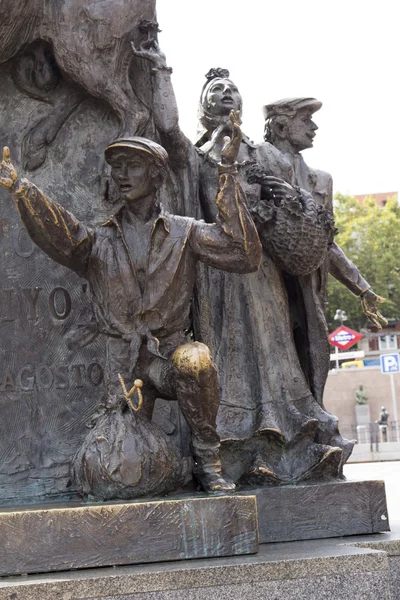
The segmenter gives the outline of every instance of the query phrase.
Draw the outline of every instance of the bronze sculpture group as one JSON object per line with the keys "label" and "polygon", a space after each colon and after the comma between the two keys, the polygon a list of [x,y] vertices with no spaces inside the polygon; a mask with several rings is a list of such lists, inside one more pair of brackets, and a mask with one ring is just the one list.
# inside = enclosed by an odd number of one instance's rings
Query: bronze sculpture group
{"label": "bronze sculpture group", "polygon": [[[118,200],[118,211],[100,227],[86,226],[16,173],[6,148],[0,168],[0,185],[12,192],[24,225],[32,239],[49,256],[88,280],[98,329],[107,336],[107,410],[95,439],[104,438],[117,465],[119,481],[117,487],[97,472],[91,453],[94,437],[90,432],[74,464],[75,483],[82,491],[103,499],[165,493],[184,483],[185,475],[179,468],[181,457],[165,445],[159,452],[163,432],[148,427],[156,398],[176,399],[191,431],[194,472],[202,488],[209,493],[230,493],[236,486],[277,484],[339,478],[355,443],[340,436],[337,420],[323,406],[323,392],[329,368],[329,350],[325,311],[327,276],[329,272],[360,298],[366,315],[377,325],[385,321],[376,306],[382,299],[374,294],[356,268],[333,240],[332,181],[329,174],[308,168],[300,152],[312,145],[317,127],[310,117],[322,104],[311,97],[278,101],[265,107],[265,142],[256,146],[240,131],[241,95],[225,69],[211,69],[201,92],[197,141],[194,146],[180,131],[170,69],[155,39],[132,51],[136,57],[150,61],[153,84],[153,116],[158,142],[130,135],[116,140],[105,149],[105,159],[110,166]],[[108,429],[120,427],[120,414],[130,415],[120,378],[130,387],[136,377],[144,382],[140,427],[131,426],[130,440],[153,436],[154,444],[146,446],[146,453],[157,453],[158,460],[147,462],[145,475],[134,470],[141,459],[140,448],[116,453]],[[167,173],[175,178],[179,192],[159,197]],[[90,473],[80,467],[90,461]],[[171,464],[175,465],[168,477],[163,477]],[[186,337],[191,328],[193,339]]]}

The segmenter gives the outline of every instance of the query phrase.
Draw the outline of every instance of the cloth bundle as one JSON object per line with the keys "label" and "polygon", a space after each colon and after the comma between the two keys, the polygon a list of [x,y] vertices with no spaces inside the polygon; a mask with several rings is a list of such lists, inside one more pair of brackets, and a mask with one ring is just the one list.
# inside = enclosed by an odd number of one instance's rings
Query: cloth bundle
{"label": "cloth bundle", "polygon": [[[124,398],[114,406],[106,408],[86,437],[81,447],[73,458],[70,469],[72,482],[81,495],[93,497],[98,500],[129,499],[145,496],[164,495],[184,484],[191,478],[192,468],[192,459],[183,457],[177,448],[160,428],[134,409],[129,399]],[[127,403],[132,409],[128,410]]]}

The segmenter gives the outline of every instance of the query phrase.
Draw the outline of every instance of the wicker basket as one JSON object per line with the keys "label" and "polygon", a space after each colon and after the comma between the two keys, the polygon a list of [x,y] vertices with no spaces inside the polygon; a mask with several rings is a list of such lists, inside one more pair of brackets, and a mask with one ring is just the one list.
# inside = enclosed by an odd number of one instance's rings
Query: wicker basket
{"label": "wicker basket", "polygon": [[288,273],[297,276],[311,274],[319,268],[326,258],[333,241],[336,231],[332,214],[323,207],[314,205],[314,210],[308,210],[306,215],[300,198],[287,197],[277,207],[272,200],[262,200],[256,210],[260,236],[264,249],[269,253],[279,268]]}

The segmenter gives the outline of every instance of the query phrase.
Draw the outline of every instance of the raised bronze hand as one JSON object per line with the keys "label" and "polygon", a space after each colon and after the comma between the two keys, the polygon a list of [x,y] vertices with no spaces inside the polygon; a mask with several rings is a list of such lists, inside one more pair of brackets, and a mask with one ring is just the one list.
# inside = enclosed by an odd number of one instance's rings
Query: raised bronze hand
{"label": "raised bronze hand", "polygon": [[220,123],[214,130],[211,135],[210,141],[205,144],[206,151],[208,156],[212,157],[215,161],[220,162],[221,160],[221,152],[224,146],[228,140],[232,137],[233,133],[233,129],[231,120],[229,115],[223,117]]}
{"label": "raised bronze hand", "polygon": [[237,159],[242,139],[242,134],[240,126],[240,115],[239,111],[231,110],[229,117],[232,128],[232,136],[230,137],[228,136],[224,137],[224,145],[221,152],[221,164],[225,166],[230,166],[234,165]]}
{"label": "raised bronze hand", "polygon": [[376,294],[370,289],[369,289],[362,293],[360,297],[363,310],[364,313],[372,323],[372,324],[376,326],[378,330],[382,330],[382,326],[379,321],[387,326],[388,322],[387,319],[380,313],[377,307],[377,303],[381,303],[386,302],[384,298]]}
{"label": "raised bronze hand", "polygon": [[11,192],[13,189],[18,179],[18,175],[16,170],[11,161],[10,156],[10,151],[8,147],[3,147],[3,160],[0,164],[0,186],[6,189]]}
{"label": "raised bronze hand", "polygon": [[138,57],[149,61],[153,64],[155,68],[160,69],[169,69],[166,65],[166,56],[161,50],[158,43],[157,39],[154,37],[147,40],[141,45],[139,49],[136,48],[133,42],[131,42],[131,46],[133,54]]}

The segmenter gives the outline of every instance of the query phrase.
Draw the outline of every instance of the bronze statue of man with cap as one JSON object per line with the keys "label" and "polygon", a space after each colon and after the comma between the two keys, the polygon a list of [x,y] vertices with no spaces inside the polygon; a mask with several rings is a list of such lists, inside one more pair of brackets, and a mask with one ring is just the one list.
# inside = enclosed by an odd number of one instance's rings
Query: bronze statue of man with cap
{"label": "bronze statue of man with cap", "polygon": [[209,224],[187,217],[176,216],[165,212],[157,199],[157,193],[164,180],[168,159],[167,152],[158,143],[137,137],[116,140],[105,149],[105,159],[111,166],[112,177],[119,191],[120,209],[102,226],[92,227],[82,223],[60,205],[50,200],[34,185],[19,177],[11,162],[9,149],[5,147],[0,165],[0,184],[13,195],[21,218],[31,238],[50,257],[88,280],[98,329],[107,336],[107,393],[109,402],[118,402],[120,392],[119,373],[126,382],[138,377],[144,381],[144,410],[150,419],[156,397],[177,400],[191,430],[197,478],[204,490],[211,493],[231,491],[236,487],[223,478],[219,453],[220,441],[216,428],[216,417],[220,400],[216,369],[207,346],[198,342],[186,343],[185,332],[189,324],[189,309],[195,278],[197,260],[214,267],[238,273],[256,271],[261,259],[261,245],[242,191],[236,177],[236,159],[241,139],[238,114],[231,112],[232,138],[227,138],[219,169],[219,190],[217,195],[218,223]]}
{"label": "bronze statue of man with cap", "polygon": [[[355,265],[348,259],[337,243],[333,242],[324,261],[314,272],[304,276],[294,276],[288,273],[283,274],[289,305],[292,333],[301,365],[320,404],[323,405],[323,393],[329,370],[329,356],[328,327],[326,317],[327,285],[328,272],[332,275],[353,293],[361,299],[362,307],[366,315],[379,330],[386,321],[377,308],[377,303],[385,301],[374,293]],[[301,154],[304,149],[312,147],[317,127],[311,117],[323,104],[313,98],[282,99],[264,107],[265,125],[265,142],[258,146],[259,163],[266,175],[257,176],[256,181],[268,192],[268,175],[282,178],[309,196],[308,202],[312,202],[315,208],[322,207],[333,214],[332,177],[327,173],[311,169],[305,162]]]}
{"label": "bronze statue of man with cap", "polygon": [[[332,179],[330,174],[323,171],[312,169],[306,164],[302,155],[302,151],[313,146],[313,140],[318,128],[312,119],[312,115],[322,107],[322,103],[314,98],[302,97],[279,100],[264,107],[265,126],[264,133],[264,138],[266,142],[273,145],[280,153],[280,157],[286,165],[291,176],[291,183],[311,193],[317,205],[321,205],[333,212]],[[329,272],[355,295],[360,297],[365,314],[377,328],[381,329],[380,322],[388,323],[378,310],[376,305],[384,300],[370,289],[370,285],[362,276],[355,265],[348,259],[338,245],[334,242],[329,255]]]}

